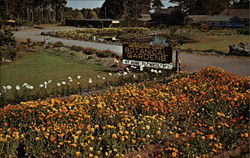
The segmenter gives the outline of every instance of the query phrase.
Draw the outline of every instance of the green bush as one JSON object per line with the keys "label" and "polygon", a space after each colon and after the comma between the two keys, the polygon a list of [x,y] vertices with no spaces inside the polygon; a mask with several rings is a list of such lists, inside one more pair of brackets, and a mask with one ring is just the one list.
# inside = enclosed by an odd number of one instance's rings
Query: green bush
{"label": "green bush", "polygon": [[82,47],[73,45],[73,46],[70,47],[71,50],[76,51],[82,51]]}
{"label": "green bush", "polygon": [[16,21],[16,25],[19,26],[33,26],[33,23],[31,21],[19,19],[14,20]]}
{"label": "green bush", "polygon": [[6,47],[16,46],[16,41],[14,35],[11,31],[7,30],[1,31],[0,29],[0,46],[8,46]]}
{"label": "green bush", "polygon": [[61,41],[57,41],[59,42],[54,43],[54,47],[63,47],[64,45]]}
{"label": "green bush", "polygon": [[10,47],[2,46],[0,46],[0,59],[1,63],[3,59],[6,60],[7,59],[13,61],[14,60],[16,56],[16,52],[14,48]]}

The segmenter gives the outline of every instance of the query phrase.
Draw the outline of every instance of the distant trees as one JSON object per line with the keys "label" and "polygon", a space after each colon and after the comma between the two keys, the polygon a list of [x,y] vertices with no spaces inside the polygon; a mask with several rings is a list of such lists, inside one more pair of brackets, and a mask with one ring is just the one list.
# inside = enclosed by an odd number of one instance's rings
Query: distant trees
{"label": "distant trees", "polygon": [[168,0],[173,3],[177,3],[181,8],[189,14],[198,14],[196,15],[208,14],[213,15],[220,14],[223,10],[229,8],[227,7],[234,8],[249,8],[249,0]]}
{"label": "distant trees", "polygon": [[46,23],[50,22],[61,21],[63,17],[63,13],[65,6],[67,2],[66,0],[0,0],[0,16],[1,16],[6,19],[18,19],[27,20],[38,23]]}
{"label": "distant trees", "polygon": [[102,18],[120,19],[123,15],[125,19],[132,20],[136,18],[142,13],[148,13],[151,8],[150,9],[151,3],[154,8],[158,8],[158,9],[163,6],[161,2],[161,0],[105,0],[101,8],[99,16]]}

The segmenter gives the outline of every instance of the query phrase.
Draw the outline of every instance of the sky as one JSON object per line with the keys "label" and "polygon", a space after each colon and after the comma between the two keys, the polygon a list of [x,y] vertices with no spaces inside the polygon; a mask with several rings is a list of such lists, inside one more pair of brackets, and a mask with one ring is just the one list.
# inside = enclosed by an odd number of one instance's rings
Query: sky
{"label": "sky", "polygon": [[[77,8],[80,9],[85,8],[89,8],[93,9],[91,8],[101,7],[105,0],[67,0],[67,6],[70,7],[75,8],[73,9]],[[166,7],[170,6],[174,4],[169,3],[168,0],[162,0],[164,7],[164,8],[168,8]]]}

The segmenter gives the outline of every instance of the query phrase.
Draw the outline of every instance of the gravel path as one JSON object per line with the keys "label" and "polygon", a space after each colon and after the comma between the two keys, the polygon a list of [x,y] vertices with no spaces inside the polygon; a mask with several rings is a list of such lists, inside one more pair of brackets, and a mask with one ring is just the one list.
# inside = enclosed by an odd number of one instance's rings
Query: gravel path
{"label": "gravel path", "polygon": [[[181,52],[180,54],[181,68],[182,66],[184,71],[192,72],[197,71],[203,67],[210,66],[215,66],[220,67],[225,70],[229,72],[231,72],[241,76],[250,76],[250,58],[248,57],[237,57],[225,56],[207,55],[203,55],[191,53],[185,53]],[[102,43],[97,43],[85,41],[70,40],[57,38],[53,37],[48,37],[50,42],[55,42],[60,41],[69,46],[74,45],[85,47],[96,48],[94,49],[106,50],[108,49],[115,52],[118,56],[122,56],[122,46],[104,44]],[[58,27],[54,28],[38,29],[33,29],[25,30],[14,32],[16,39],[21,40],[25,40],[29,38],[33,41],[44,41],[45,36],[40,35],[42,31],[65,30],[80,29],[82,28],[66,27]]]}

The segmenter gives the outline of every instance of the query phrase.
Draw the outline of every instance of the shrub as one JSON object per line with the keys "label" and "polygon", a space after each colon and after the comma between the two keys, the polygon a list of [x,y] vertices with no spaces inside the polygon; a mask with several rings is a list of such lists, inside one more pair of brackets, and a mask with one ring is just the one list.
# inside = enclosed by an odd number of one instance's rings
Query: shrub
{"label": "shrub", "polygon": [[14,35],[11,31],[7,30],[2,31],[1,29],[0,31],[0,46],[6,46],[8,47],[12,46],[16,46],[16,41]]}
{"label": "shrub", "polygon": [[33,26],[33,23],[32,22],[28,20],[16,19],[15,22],[16,20],[16,25],[19,26]]}
{"label": "shrub", "polygon": [[3,59],[6,60],[7,59],[13,61],[15,59],[16,55],[16,50],[14,48],[10,47],[0,46],[0,59],[1,63]]}
{"label": "shrub", "polygon": [[71,50],[76,51],[82,51],[82,47],[73,45],[73,46],[70,47]]}
{"label": "shrub", "polygon": [[54,47],[63,47],[65,45],[60,41],[56,41],[58,42],[54,43]]}

